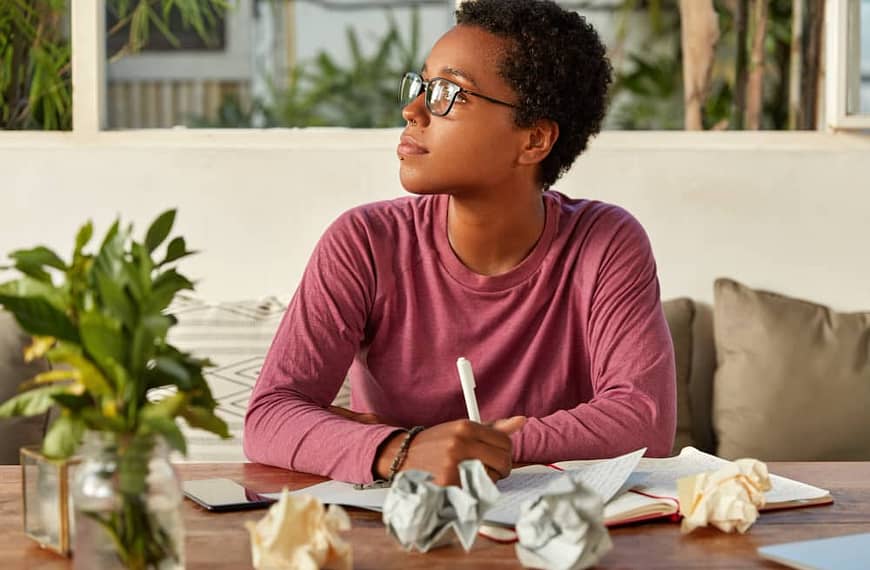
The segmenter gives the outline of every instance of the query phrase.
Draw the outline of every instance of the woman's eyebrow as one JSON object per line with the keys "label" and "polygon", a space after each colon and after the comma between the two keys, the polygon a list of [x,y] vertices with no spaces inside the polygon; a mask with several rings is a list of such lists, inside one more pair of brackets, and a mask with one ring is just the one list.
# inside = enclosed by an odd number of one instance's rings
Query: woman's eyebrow
{"label": "woman's eyebrow", "polygon": [[[449,66],[443,66],[438,74],[445,75],[451,75],[455,77],[459,77],[471,84],[474,88],[479,89],[479,87],[477,83],[470,74],[460,69]],[[427,64],[424,63],[420,71],[421,74],[425,74],[427,70]]]}
{"label": "woman's eyebrow", "polygon": [[462,78],[469,83],[475,88],[479,88],[477,83],[470,74],[460,69],[448,66],[446,66],[441,68],[441,73],[447,74]]}

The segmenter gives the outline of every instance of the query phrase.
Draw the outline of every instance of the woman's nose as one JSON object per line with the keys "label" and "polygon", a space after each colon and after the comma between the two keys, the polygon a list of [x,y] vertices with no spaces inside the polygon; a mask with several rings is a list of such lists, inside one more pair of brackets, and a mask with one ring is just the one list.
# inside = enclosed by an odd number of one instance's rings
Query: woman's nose
{"label": "woman's nose", "polygon": [[428,110],[425,105],[425,91],[424,91],[406,105],[402,110],[403,119],[407,122],[413,122],[419,125],[424,126],[428,124],[430,116]]}

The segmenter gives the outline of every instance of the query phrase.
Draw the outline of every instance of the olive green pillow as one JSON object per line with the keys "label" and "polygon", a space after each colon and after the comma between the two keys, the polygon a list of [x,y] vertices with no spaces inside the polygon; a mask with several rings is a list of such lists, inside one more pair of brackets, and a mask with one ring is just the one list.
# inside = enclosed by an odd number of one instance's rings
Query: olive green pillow
{"label": "olive green pillow", "polygon": [[692,418],[689,397],[692,349],[693,340],[692,329],[694,313],[694,305],[691,299],[685,298],[679,298],[663,301],[662,305],[671,335],[675,354],[677,393],[677,425],[673,453],[677,453],[685,446],[694,444],[692,437]]}
{"label": "olive green pillow", "polygon": [[[26,364],[23,359],[23,349],[29,342],[29,337],[23,333],[13,317],[7,312],[0,309],[0,403],[17,394],[19,385],[24,381],[47,369],[48,365],[44,360]],[[0,419],[0,464],[19,464],[19,450],[20,446],[37,444],[41,442],[44,434],[46,415],[42,414],[36,417]]]}
{"label": "olive green pillow", "polygon": [[752,457],[764,460],[870,460],[870,313],[838,313],[825,306],[747,287],[729,279],[718,279],[714,289],[714,330],[718,364],[714,383],[713,422],[718,441],[717,454],[725,458]]}

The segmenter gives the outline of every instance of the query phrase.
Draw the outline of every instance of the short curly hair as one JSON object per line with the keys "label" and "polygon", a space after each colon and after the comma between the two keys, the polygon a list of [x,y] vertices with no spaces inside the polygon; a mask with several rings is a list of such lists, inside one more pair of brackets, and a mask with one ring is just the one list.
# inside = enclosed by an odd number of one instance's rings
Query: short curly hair
{"label": "short curly hair", "polygon": [[541,164],[541,181],[545,189],[551,186],[573,163],[586,148],[589,139],[600,131],[607,107],[608,89],[612,81],[612,69],[603,44],[594,28],[578,13],[565,10],[551,0],[475,0],[464,2],[456,12],[456,24],[479,27],[508,41],[508,50],[501,62],[499,72],[518,95],[518,109],[514,112],[517,126],[526,127],[541,119],[551,119],[559,125],[560,134],[550,153]]}

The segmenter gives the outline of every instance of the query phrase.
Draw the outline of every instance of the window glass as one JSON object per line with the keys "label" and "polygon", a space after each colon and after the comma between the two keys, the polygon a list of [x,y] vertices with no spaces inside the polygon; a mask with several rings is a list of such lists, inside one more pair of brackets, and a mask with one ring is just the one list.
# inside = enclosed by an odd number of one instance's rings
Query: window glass
{"label": "window glass", "polygon": [[68,8],[65,2],[53,0],[14,1],[0,0],[0,128],[15,130],[70,130],[72,123],[72,98]]}
{"label": "window glass", "polygon": [[[418,68],[431,44],[452,25],[455,0],[235,0],[227,11],[222,0],[107,0],[107,53],[107,100],[109,128],[202,127],[285,127],[336,126],[368,128],[398,126],[403,122],[396,101],[397,83],[405,70]],[[683,129],[685,122],[680,4],[679,0],[562,0],[560,4],[585,16],[598,30],[608,48],[615,74],[611,105],[605,124],[606,129]],[[741,129],[751,122],[748,101],[753,99],[747,88],[754,32],[763,22],[762,67],[757,123],[761,129],[812,128],[819,99],[817,91],[798,93],[801,84],[818,85],[819,81],[790,82],[793,18],[791,0],[770,0],[762,17],[752,11],[739,27],[736,9],[741,3],[730,0],[713,0],[720,36],[716,43],[709,84],[701,108],[704,129]],[[806,36],[797,52],[821,45],[819,30],[811,42]],[[819,19],[807,9],[799,28],[814,29],[809,23]],[[185,14],[184,7],[206,15],[198,21]],[[805,66],[806,75],[819,74],[822,66]],[[136,20],[135,11],[149,5],[148,13]],[[738,28],[745,41],[738,51]],[[864,15],[870,0],[861,0]],[[162,7],[173,6],[166,15]]]}
{"label": "window glass", "polygon": [[614,72],[614,80],[611,91],[611,101],[604,128],[614,130],[664,130],[683,129],[682,75],[680,56],[680,20],[677,2],[634,2],[623,0],[593,0],[589,1],[559,1],[564,8],[577,10],[598,32],[607,48]]}
{"label": "window glass", "polygon": [[[148,25],[148,39],[135,49],[130,40],[130,12],[138,3],[109,0],[107,23],[107,83],[109,127],[117,129],[183,126],[227,128],[333,126],[364,128],[400,126],[402,121],[397,101],[398,82],[405,71],[419,68],[430,45],[453,24],[454,0],[397,0],[391,1],[331,0],[281,1],[237,0],[229,10],[220,10],[220,1],[202,0],[145,2],[159,13],[159,3],[173,4],[169,19],[152,19]],[[178,7],[193,2],[213,17],[194,30]]]}
{"label": "window glass", "polygon": [[[607,129],[684,129],[685,121],[680,1],[676,0],[582,0],[559,2],[563,7],[576,10],[595,26],[605,42],[614,70],[614,81],[611,104],[605,125]],[[789,73],[793,19],[791,0],[771,0],[766,2],[767,11],[759,21],[755,13],[748,13],[744,19],[746,44],[742,44],[744,58],[738,61],[738,36],[737,1],[713,0],[719,32],[715,46],[709,81],[701,109],[703,129],[743,129],[748,121],[747,90],[742,88],[743,98],[737,98],[738,84],[746,85],[750,69],[752,38],[759,22],[763,20],[763,73],[759,125],[760,129],[780,129],[795,128],[795,119],[789,116],[790,99],[800,96],[790,92]],[[699,42],[710,42],[709,37],[698,35]],[[811,16],[805,13],[801,25]],[[805,105],[812,106],[812,98]]]}

